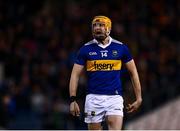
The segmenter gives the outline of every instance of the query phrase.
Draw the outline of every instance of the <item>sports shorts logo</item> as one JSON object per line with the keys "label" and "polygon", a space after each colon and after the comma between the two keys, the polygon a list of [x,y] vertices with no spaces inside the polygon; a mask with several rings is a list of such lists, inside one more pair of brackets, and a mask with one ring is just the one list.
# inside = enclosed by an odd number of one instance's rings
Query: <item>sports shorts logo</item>
{"label": "sports shorts logo", "polygon": [[95,111],[91,111],[91,116],[95,116],[95,114],[96,116]]}

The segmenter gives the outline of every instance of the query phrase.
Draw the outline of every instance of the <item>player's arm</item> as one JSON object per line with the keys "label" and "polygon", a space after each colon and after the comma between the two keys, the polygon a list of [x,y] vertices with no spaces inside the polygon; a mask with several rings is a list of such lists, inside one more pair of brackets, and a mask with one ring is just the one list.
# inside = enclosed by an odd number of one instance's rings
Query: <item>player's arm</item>
{"label": "player's arm", "polygon": [[80,110],[78,105],[76,101],[76,95],[78,84],[79,78],[84,66],[76,64],[74,64],[71,75],[69,86],[69,92],[71,99],[70,107],[70,111],[73,116],[79,116],[80,112]]}
{"label": "player's arm", "polygon": [[129,113],[134,111],[138,109],[138,108],[141,104],[142,102],[141,87],[138,74],[136,66],[134,61],[133,59],[131,60],[125,64],[127,69],[129,72],[130,76],[133,86],[136,98],[136,101],[131,104],[128,104],[127,109]]}

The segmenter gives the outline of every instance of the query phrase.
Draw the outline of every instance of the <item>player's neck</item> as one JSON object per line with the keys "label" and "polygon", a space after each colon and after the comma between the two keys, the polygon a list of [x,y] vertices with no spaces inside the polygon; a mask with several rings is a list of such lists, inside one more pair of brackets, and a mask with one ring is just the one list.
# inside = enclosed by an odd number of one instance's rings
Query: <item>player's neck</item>
{"label": "player's neck", "polygon": [[105,37],[107,38],[101,41],[97,41],[100,43],[104,45],[108,44],[110,39],[109,35],[108,37]]}

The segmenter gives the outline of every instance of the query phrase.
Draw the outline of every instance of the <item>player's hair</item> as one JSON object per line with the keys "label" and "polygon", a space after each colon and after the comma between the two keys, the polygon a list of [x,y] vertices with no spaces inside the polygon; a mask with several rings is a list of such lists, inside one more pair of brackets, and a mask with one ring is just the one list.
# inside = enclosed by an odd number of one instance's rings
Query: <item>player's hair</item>
{"label": "player's hair", "polygon": [[104,22],[105,24],[105,26],[110,32],[112,24],[111,19],[105,16],[98,15],[100,16],[95,16],[92,21],[92,25],[96,22]]}

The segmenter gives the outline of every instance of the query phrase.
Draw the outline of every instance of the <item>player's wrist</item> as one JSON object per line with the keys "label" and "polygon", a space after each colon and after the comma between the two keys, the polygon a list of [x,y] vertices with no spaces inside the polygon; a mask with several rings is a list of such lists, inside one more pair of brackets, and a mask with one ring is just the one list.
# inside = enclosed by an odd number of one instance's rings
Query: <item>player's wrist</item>
{"label": "player's wrist", "polygon": [[138,98],[137,101],[138,103],[142,103],[142,98]]}
{"label": "player's wrist", "polygon": [[74,102],[78,99],[77,98],[76,96],[70,96],[70,103]]}

